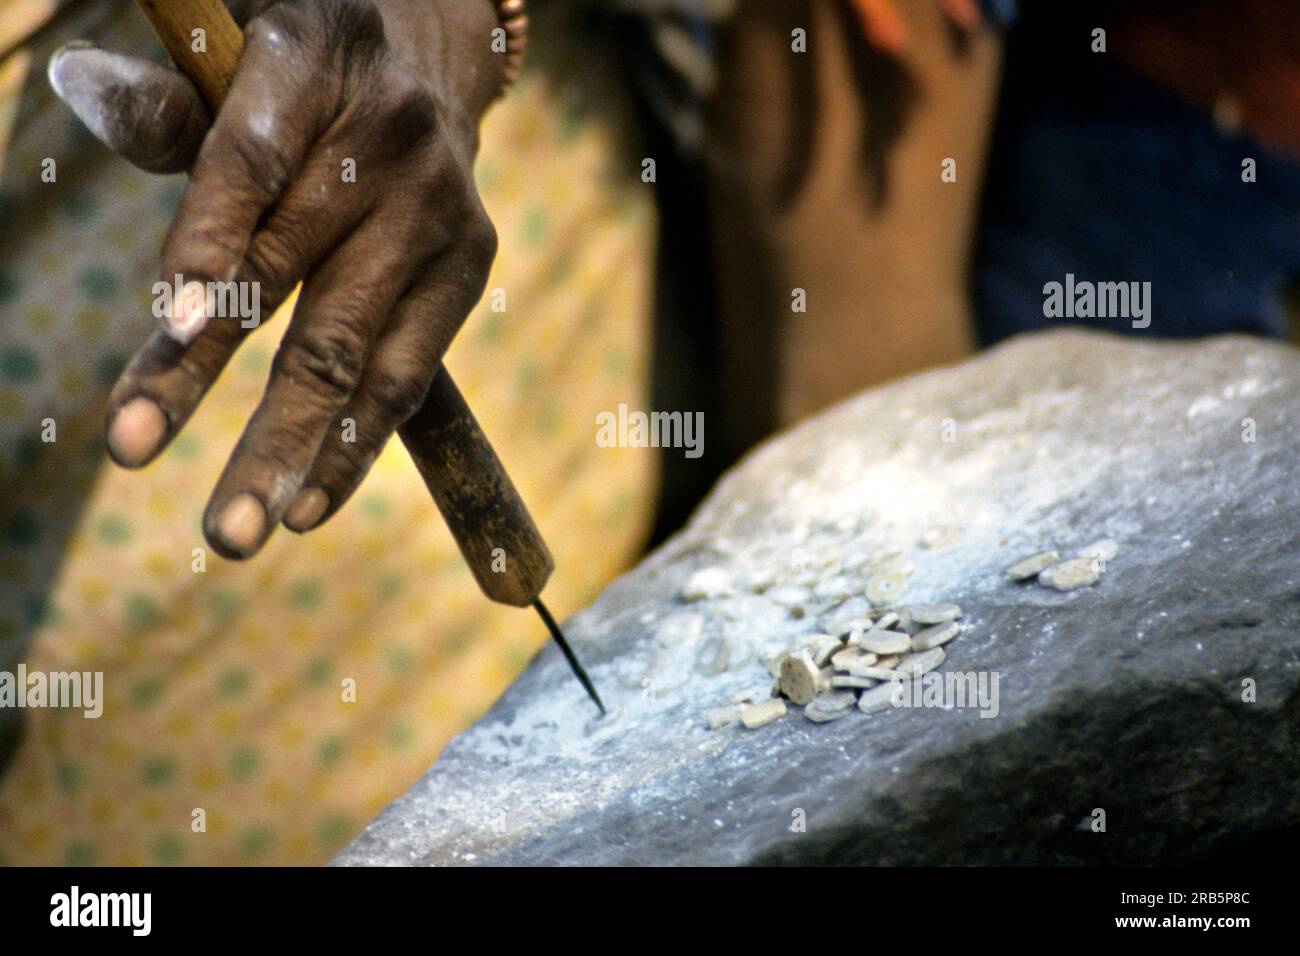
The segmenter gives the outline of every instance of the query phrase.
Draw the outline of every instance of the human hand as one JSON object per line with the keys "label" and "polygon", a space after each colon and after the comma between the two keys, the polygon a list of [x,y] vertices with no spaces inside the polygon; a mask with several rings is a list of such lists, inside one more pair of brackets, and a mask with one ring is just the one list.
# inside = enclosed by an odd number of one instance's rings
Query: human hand
{"label": "human hand", "polygon": [[271,314],[301,280],[303,287],[263,396],[210,497],[204,518],[205,535],[219,554],[240,558],[256,553],[279,521],[300,532],[320,524],[348,500],[393,432],[418,408],[451,340],[482,292],[496,248],[495,232],[479,200],[472,174],[479,118],[499,89],[503,70],[490,41],[498,22],[491,0],[284,0],[231,5],[246,18],[246,49],[214,123],[193,83],[173,69],[84,46],[65,48],[50,63],[52,85],[98,137],[135,164],[155,172],[191,171],[191,180],[162,248],[162,282],[183,276],[182,293],[163,316],[163,326],[132,359],[110,396],[107,431],[111,456],[124,467],[147,464],[175,437],[251,329],[248,314],[208,314],[208,304],[250,303],[258,316]]}

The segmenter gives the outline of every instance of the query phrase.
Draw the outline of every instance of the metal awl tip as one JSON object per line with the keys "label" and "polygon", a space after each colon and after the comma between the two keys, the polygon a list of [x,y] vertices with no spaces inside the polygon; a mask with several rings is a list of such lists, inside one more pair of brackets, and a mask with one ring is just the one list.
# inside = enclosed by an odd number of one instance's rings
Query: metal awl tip
{"label": "metal awl tip", "polygon": [[607,713],[606,709],[591,680],[562,633],[558,625],[540,598],[533,601],[533,606],[538,612],[553,638],[560,648],[574,674],[588,694],[598,707],[602,716]]}

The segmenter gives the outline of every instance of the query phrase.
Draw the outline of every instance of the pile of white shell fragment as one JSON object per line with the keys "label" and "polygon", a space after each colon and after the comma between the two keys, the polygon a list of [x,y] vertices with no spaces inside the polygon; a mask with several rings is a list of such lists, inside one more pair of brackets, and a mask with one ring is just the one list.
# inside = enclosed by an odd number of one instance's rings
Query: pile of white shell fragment
{"label": "pile of white shell fragment", "polygon": [[805,717],[818,723],[845,717],[854,707],[866,714],[890,708],[903,680],[914,680],[944,663],[943,646],[959,634],[961,610],[956,604],[941,603],[872,610],[861,617],[843,621],[826,633],[807,635],[797,650],[783,652],[768,663],[768,670],[777,679],[768,699],[758,700],[754,694],[739,695],[730,705],[706,712],[708,726],[714,730],[739,722],[751,730],[764,726],[788,713],[787,703],[802,707]]}
{"label": "pile of white shell fragment", "polygon": [[[944,646],[961,633],[961,608],[949,603],[886,607],[878,606],[905,589],[907,565],[897,568],[896,553],[891,553],[889,565],[872,576],[866,597],[876,606],[856,617],[823,622],[824,632],[803,636],[795,649],[784,651],[768,662],[768,669],[776,681],[769,694],[763,691],[737,694],[728,704],[705,712],[706,723],[712,730],[737,724],[756,730],[786,715],[791,706],[801,707],[806,718],[821,723],[848,715],[854,708],[868,714],[887,709],[897,701],[905,681],[916,681],[945,662]],[[1063,559],[1056,550],[1048,550],[1023,559],[1007,569],[1007,575],[1015,582],[1034,581],[1062,592],[1096,585],[1119,550],[1116,541],[1104,538]],[[716,567],[695,574],[682,591],[687,601],[714,598],[731,590],[730,574]]]}
{"label": "pile of white shell fragment", "polygon": [[1068,591],[1097,584],[1106,569],[1107,564],[1118,554],[1118,545],[1113,539],[1102,539],[1078,551],[1075,556],[1062,560],[1057,551],[1049,550],[1035,554],[1018,562],[1007,569],[1008,576],[1015,581],[1026,581],[1036,578],[1039,584],[1061,591]]}

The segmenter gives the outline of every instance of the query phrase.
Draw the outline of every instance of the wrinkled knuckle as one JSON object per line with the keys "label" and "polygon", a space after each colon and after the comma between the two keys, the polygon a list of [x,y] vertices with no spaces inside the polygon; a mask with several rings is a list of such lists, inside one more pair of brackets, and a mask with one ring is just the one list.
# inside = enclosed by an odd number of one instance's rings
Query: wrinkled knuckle
{"label": "wrinkled knuckle", "polygon": [[181,228],[173,228],[164,242],[162,253],[165,274],[179,273],[188,278],[224,278],[239,261],[243,251],[229,229],[217,217],[205,215],[187,219]]}
{"label": "wrinkled knuckle", "polygon": [[240,179],[249,192],[259,195],[262,201],[269,202],[281,194],[291,178],[292,170],[290,162],[285,152],[283,139],[270,124],[253,115],[244,119],[226,137],[227,150],[220,160],[228,158],[234,163]]}
{"label": "wrinkled knuckle", "polygon": [[426,142],[434,138],[440,126],[438,102],[432,92],[421,83],[398,71],[388,84],[386,113],[390,127],[407,144]]}
{"label": "wrinkled knuckle", "polygon": [[428,235],[436,234],[440,245],[451,238],[448,228],[455,222],[455,198],[459,195],[456,181],[445,173],[446,164],[430,157],[415,174],[408,176],[402,205],[393,207],[395,212],[405,211],[413,224],[420,224],[421,231]]}
{"label": "wrinkled knuckle", "polygon": [[311,18],[302,6],[292,3],[275,3],[250,21],[245,28],[245,41],[247,45],[272,49],[281,49],[290,44],[301,47],[309,43],[311,36]]}
{"label": "wrinkled knuckle", "polygon": [[347,61],[366,61],[372,59],[385,43],[383,15],[373,0],[295,0],[295,2],[278,4],[277,8],[284,7],[300,20],[299,30],[301,38],[314,54],[331,63],[337,63],[341,58]]}
{"label": "wrinkled knuckle", "polygon": [[293,265],[296,259],[290,244],[279,234],[263,233],[256,236],[245,252],[242,278],[246,281],[255,281],[265,287],[277,289],[293,281],[295,277]]}
{"label": "wrinkled knuckle", "polygon": [[383,446],[378,448],[364,440],[365,436],[359,435],[357,441],[343,441],[335,430],[334,435],[327,439],[327,445],[322,448],[322,452],[328,450],[329,454],[323,455],[318,466],[323,484],[331,490],[331,499],[339,501],[354,489],[372,466]]}
{"label": "wrinkled knuckle", "polygon": [[370,399],[387,421],[395,427],[405,422],[418,410],[424,399],[427,392],[427,386],[416,374],[394,374],[386,372],[376,372],[369,386]]}
{"label": "wrinkled knuckle", "polygon": [[316,332],[283,343],[276,359],[277,371],[294,381],[308,386],[312,392],[332,406],[339,407],[351,396],[359,380],[362,367],[361,348],[351,337]]}

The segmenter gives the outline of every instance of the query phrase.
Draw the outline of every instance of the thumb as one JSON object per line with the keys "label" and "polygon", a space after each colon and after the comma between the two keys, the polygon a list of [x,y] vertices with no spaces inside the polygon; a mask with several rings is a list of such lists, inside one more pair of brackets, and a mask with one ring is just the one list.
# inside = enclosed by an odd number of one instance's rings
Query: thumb
{"label": "thumb", "polygon": [[50,60],[48,74],[52,88],[99,140],[136,166],[154,173],[175,173],[190,169],[212,120],[195,86],[180,72],[160,64],[107,51],[80,42],[61,47]]}

